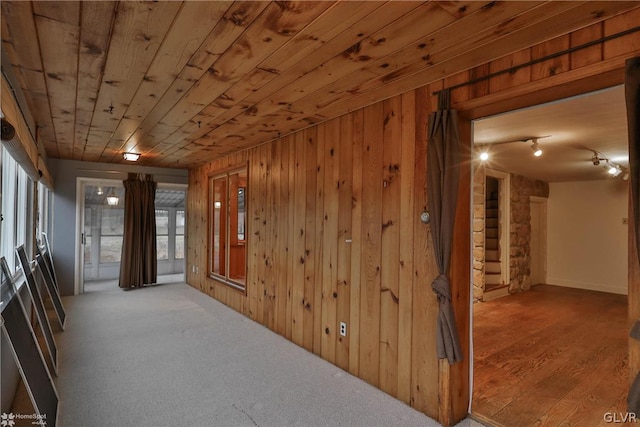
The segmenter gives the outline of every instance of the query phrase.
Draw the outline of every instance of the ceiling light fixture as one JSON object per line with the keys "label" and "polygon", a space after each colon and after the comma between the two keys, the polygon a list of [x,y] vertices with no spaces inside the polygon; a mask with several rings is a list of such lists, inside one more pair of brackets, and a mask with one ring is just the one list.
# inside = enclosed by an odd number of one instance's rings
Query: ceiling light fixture
{"label": "ceiling light fixture", "polygon": [[534,156],[539,157],[542,155],[542,150],[539,146],[538,141],[537,143],[537,138],[533,138],[532,141],[531,149],[532,149]]}
{"label": "ceiling light fixture", "polygon": [[489,158],[489,153],[485,150],[480,153],[479,157],[481,161],[487,161]]}
{"label": "ceiling light fixture", "polygon": [[104,192],[101,186],[99,186],[97,190],[97,195],[103,195],[104,193]]}
{"label": "ceiling light fixture", "polygon": [[124,152],[123,155],[124,159],[128,161],[132,161],[134,162],[139,160],[140,154],[136,153],[128,152]]}
{"label": "ceiling light fixture", "polygon": [[117,206],[119,202],[119,198],[115,193],[113,189],[112,189],[107,197],[106,196],[107,204],[110,206]]}

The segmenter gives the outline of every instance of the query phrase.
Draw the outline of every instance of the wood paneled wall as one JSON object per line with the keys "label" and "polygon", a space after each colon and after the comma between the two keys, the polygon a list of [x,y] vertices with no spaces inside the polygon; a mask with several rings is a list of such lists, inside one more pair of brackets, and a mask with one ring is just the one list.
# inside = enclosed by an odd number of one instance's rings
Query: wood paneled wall
{"label": "wood paneled wall", "polygon": [[[553,100],[622,83],[624,60],[640,53],[639,32],[452,91],[452,105],[461,111],[460,134],[468,161],[463,162],[452,262],[453,303],[466,360],[453,366],[435,358],[436,299],[429,285],[436,275],[429,227],[419,221],[419,215],[426,206],[426,127],[428,114],[437,106],[434,91],[594,39],[633,27],[640,19],[640,7],[629,12],[397,96],[261,146],[220,159],[189,173],[187,282],[305,348],[400,399],[448,426],[465,417],[469,399],[469,353],[470,245],[471,119]],[[207,230],[207,174],[246,162],[249,166],[248,282],[246,295],[206,278]],[[338,326],[341,321],[348,323],[348,337],[339,337]],[[639,286],[636,270],[630,276],[630,288]],[[632,362],[632,371],[636,373],[640,362]]]}
{"label": "wood paneled wall", "polygon": [[[438,363],[435,353],[435,331],[437,303],[429,285],[437,274],[428,226],[420,222],[419,217],[426,204],[426,121],[430,111],[429,92],[424,88],[373,105],[279,140],[218,161],[190,173],[189,202],[188,282],[208,294],[296,343],[433,417],[438,419]],[[207,176],[210,172],[246,162],[249,166],[248,209],[248,280],[246,296],[206,277],[206,222]],[[347,337],[339,336],[339,322],[347,322]],[[199,274],[192,273],[191,265],[199,266]]]}

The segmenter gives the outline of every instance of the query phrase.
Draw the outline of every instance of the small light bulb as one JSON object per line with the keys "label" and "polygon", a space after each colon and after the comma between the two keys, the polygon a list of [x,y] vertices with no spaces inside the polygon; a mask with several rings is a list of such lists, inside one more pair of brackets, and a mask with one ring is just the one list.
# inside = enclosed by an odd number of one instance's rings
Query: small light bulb
{"label": "small light bulb", "polygon": [[539,157],[542,155],[542,150],[538,148],[534,153],[534,156]]}
{"label": "small light bulb", "polygon": [[481,161],[487,161],[489,158],[489,153],[485,151],[481,152],[479,157]]}

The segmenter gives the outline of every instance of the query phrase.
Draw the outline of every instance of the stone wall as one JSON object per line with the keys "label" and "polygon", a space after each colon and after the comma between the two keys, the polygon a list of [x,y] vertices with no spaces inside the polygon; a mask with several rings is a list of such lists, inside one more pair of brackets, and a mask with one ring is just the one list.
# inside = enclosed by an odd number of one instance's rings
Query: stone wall
{"label": "stone wall", "polygon": [[473,188],[473,261],[473,296],[474,300],[481,300],[484,293],[484,270],[485,252],[484,243],[485,233],[484,229],[485,225],[485,169],[484,165],[480,165],[474,169]]}
{"label": "stone wall", "polygon": [[549,198],[549,183],[537,180],[532,180],[520,175],[511,174],[511,203],[510,208],[511,212],[510,235],[510,283],[509,292],[513,293],[529,289],[531,285],[530,272],[530,251],[531,229],[530,196]]}

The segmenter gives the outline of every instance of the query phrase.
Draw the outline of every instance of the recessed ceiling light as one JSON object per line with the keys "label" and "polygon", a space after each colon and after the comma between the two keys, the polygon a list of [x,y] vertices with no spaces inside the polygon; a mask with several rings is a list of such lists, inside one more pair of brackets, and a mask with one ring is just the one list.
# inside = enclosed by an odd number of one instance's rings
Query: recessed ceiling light
{"label": "recessed ceiling light", "polygon": [[479,157],[481,161],[487,161],[489,158],[489,153],[486,151],[482,151],[479,156]]}

